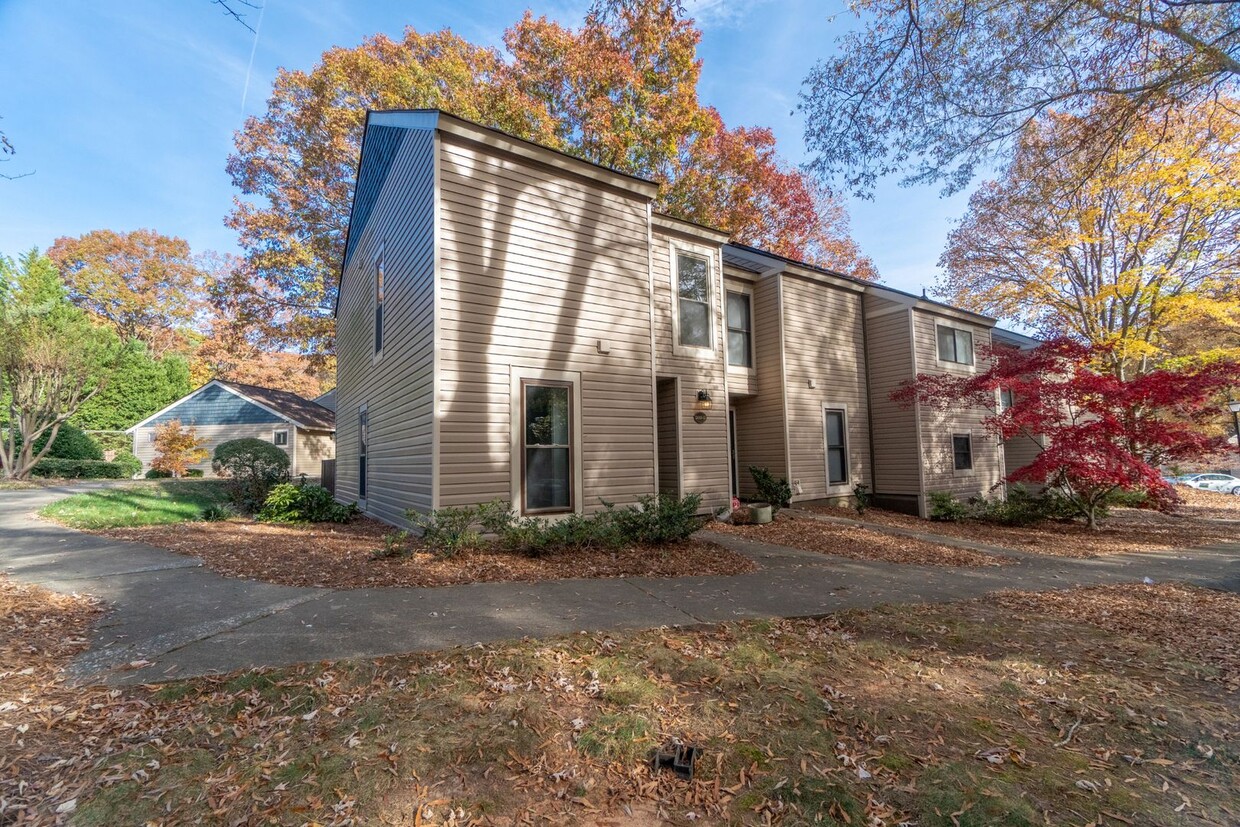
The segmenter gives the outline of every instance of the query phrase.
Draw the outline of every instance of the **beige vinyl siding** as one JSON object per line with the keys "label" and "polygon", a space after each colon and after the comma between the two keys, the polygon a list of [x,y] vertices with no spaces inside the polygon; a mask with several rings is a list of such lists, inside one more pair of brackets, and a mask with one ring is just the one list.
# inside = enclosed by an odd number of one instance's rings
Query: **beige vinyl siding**
{"label": "beige vinyl siding", "polygon": [[873,490],[878,494],[917,496],[920,492],[920,453],[915,412],[913,408],[902,408],[891,400],[891,394],[914,375],[910,308],[867,294],[864,300],[866,315],[866,359],[869,376],[871,409],[870,416],[873,445]]}
{"label": "beige vinyl siding", "polygon": [[679,424],[677,420],[677,402],[676,379],[659,381],[657,388],[657,410],[659,439],[658,444],[658,479],[660,492],[679,496],[680,491],[679,478],[679,451],[678,446]]}
{"label": "beige vinyl siding", "polygon": [[[214,476],[211,465],[211,461],[216,447],[221,443],[242,438],[255,438],[270,442],[274,441],[274,431],[288,429],[290,436],[288,445],[281,448],[290,454],[290,473],[296,473],[292,466],[294,458],[292,454],[294,440],[293,425],[265,423],[260,424],[194,425],[194,429],[202,448],[208,452],[206,460],[188,467],[202,470],[205,476]],[[134,453],[143,464],[143,473],[148,470],[156,454],[155,445],[150,441],[156,427],[139,427],[134,433]]]}
{"label": "beige vinyl siding", "polygon": [[780,276],[770,276],[753,283],[753,304],[755,347],[755,369],[751,389],[753,396],[732,399],[737,421],[738,479],[742,496],[753,497],[756,493],[749,466],[767,467],[776,476],[788,476],[788,466],[784,411],[784,371],[781,351],[782,347],[780,292]]}
{"label": "beige vinyl siding", "polygon": [[[365,404],[369,415],[368,494],[364,507],[368,515],[392,523],[403,524],[405,509],[427,510],[432,507],[433,377],[434,355],[434,132],[410,128],[406,133],[361,237],[352,240],[356,247],[344,277],[337,315],[337,499],[346,502],[358,499],[358,439],[359,409]],[[375,258],[383,248],[385,284],[383,355],[376,363],[373,358],[374,340],[373,283]]]}
{"label": "beige vinyl siding", "polygon": [[[653,255],[655,372],[658,377],[680,377],[681,467],[681,489],[684,494],[700,493],[704,510],[713,510],[730,503],[730,483],[728,437],[724,301],[721,250],[717,244],[657,228],[653,234]],[[673,246],[677,249],[705,257],[711,262],[711,350],[677,354],[674,340]],[[698,390],[706,390],[712,398],[712,409],[707,411],[705,423],[695,422]]]}
{"label": "beige vinyl siding", "polygon": [[[985,408],[966,410],[941,410],[919,404],[924,486],[926,492],[947,491],[959,497],[993,494],[992,488],[1002,481],[1002,458],[997,438],[986,432],[981,423],[992,412]],[[981,354],[991,343],[990,328],[915,309],[912,313],[917,369],[918,373],[939,374],[945,373],[962,375],[983,368]],[[935,326],[939,324],[972,331],[976,365],[972,367],[939,362]],[[954,471],[951,435],[965,432],[972,437],[972,471]]]}
{"label": "beige vinyl siding", "polygon": [[295,474],[304,474],[310,477],[319,477],[321,473],[321,461],[334,458],[335,448],[332,432],[306,430],[298,428],[292,438],[295,439],[294,454]]}
{"label": "beige vinyl siding", "polygon": [[[865,370],[865,341],[862,319],[862,294],[824,284],[791,274],[782,275],[784,356],[790,468],[790,478],[794,485],[793,501],[850,496],[853,484],[869,482],[868,411]],[[827,488],[823,405],[845,409],[849,482]],[[802,490],[796,493],[798,481]]]}
{"label": "beige vinyl siding", "polygon": [[439,318],[439,506],[455,506],[512,498],[513,439],[512,376],[530,371],[579,373],[581,399],[582,505],[587,512],[601,507],[600,498],[624,504],[655,490],[655,409],[651,376],[647,202],[643,198],[440,133]]}

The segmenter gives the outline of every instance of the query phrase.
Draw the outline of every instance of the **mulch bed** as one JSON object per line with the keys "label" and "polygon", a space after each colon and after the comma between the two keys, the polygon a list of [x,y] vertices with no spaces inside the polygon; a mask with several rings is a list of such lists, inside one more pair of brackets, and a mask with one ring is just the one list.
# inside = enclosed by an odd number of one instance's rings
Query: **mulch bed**
{"label": "mulch bed", "polygon": [[974,551],[931,543],[912,538],[895,536],[876,531],[781,513],[767,525],[736,525],[714,522],[707,529],[757,541],[854,559],[929,566],[964,567],[997,566],[1013,562],[1009,559]]}
{"label": "mulch bed", "polygon": [[225,575],[285,585],[342,589],[382,587],[429,587],[481,582],[514,581],[531,582],[556,579],[637,576],[659,577],[733,575],[754,571],[757,567],[748,558],[717,545],[696,539],[668,547],[629,546],[618,550],[560,551],[533,557],[489,547],[462,552],[447,560],[418,549],[405,558],[374,559],[371,553],[383,546],[383,536],[394,530],[391,526],[361,517],[345,525],[323,524],[304,526],[273,525],[244,520],[114,529],[98,532],[117,539],[144,543],[202,559],[206,566]]}
{"label": "mulch bed", "polygon": [[1048,615],[1075,622],[1087,623],[1110,632],[1157,644],[1182,659],[1202,662],[1218,670],[1218,676],[1201,676],[1204,680],[1222,682],[1231,693],[1240,690],[1240,626],[1232,621],[1240,607],[1240,597],[1234,594],[1175,584],[1140,585],[1131,584],[1118,586],[1080,587],[1062,591],[1034,592],[1003,592],[987,599],[1024,616]]}
{"label": "mulch bed", "polygon": [[[1114,509],[1098,530],[1091,530],[1082,523],[1045,522],[1025,527],[1013,527],[968,521],[959,523],[930,521],[904,514],[870,508],[860,519],[867,522],[953,537],[1010,549],[1053,556],[1084,558],[1105,555],[1162,551],[1222,543],[1240,543],[1240,523],[1204,518],[1200,515],[1225,508],[1230,504],[1217,501],[1240,500],[1238,497],[1180,489],[1187,503],[1175,514],[1165,514],[1150,510],[1121,508]],[[1208,499],[1201,495],[1209,495],[1218,499]]]}

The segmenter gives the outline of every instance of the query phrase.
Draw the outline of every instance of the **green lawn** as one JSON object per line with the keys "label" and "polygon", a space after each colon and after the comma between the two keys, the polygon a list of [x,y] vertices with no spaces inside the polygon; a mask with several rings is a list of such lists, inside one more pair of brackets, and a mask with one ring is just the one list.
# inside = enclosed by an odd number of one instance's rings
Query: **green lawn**
{"label": "green lawn", "polygon": [[201,519],[204,508],[226,504],[228,497],[222,483],[214,480],[166,480],[156,482],[136,483],[131,486],[81,493],[53,503],[41,510],[41,516],[71,527],[85,529],[100,529],[176,523]]}

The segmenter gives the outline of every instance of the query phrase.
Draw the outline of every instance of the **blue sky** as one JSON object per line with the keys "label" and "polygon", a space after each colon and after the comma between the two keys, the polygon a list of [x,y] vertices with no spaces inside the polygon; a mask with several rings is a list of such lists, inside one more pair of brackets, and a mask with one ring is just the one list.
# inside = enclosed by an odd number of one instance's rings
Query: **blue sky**
{"label": "blue sky", "polygon": [[[187,239],[195,249],[236,250],[234,233],[222,224],[235,192],[224,169],[234,133],[247,115],[261,113],[278,67],[310,69],[323,51],[335,45],[351,46],[378,30],[397,37],[407,24],[425,32],[449,26],[467,39],[500,47],[502,31],[526,9],[576,26],[589,0],[514,3],[503,0],[266,0],[258,39],[207,0],[128,0],[124,2],[0,0],[0,77],[0,124],[18,151],[0,172],[35,174],[0,184],[0,251],[10,255],[101,227],[121,230],[148,227]],[[701,99],[718,108],[729,125],[765,125],[775,129],[783,155],[795,163],[805,160],[802,119],[794,112],[801,82],[815,61],[833,50],[835,39],[855,22],[841,0],[690,0],[687,4],[703,28]],[[965,195],[942,200],[934,188],[903,188],[887,181],[870,200],[848,199],[854,235],[888,284],[911,291],[932,285],[947,231],[966,206]],[[259,27],[259,11],[239,7],[251,25]]]}

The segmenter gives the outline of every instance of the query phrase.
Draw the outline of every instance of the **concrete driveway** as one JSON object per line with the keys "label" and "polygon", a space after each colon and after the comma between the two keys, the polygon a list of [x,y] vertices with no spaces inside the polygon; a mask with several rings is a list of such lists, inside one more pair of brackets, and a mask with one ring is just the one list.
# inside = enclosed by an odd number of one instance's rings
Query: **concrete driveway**
{"label": "concrete driveway", "polygon": [[[711,538],[755,559],[760,571],[731,577],[629,578],[566,580],[535,583],[483,583],[450,587],[337,590],[288,587],[225,577],[201,566],[196,559],[140,544],[112,540],[67,529],[36,518],[37,509],[59,498],[100,484],[23,491],[0,491],[0,569],[14,578],[66,593],[89,593],[109,603],[110,611],[96,628],[90,649],[74,663],[74,678],[89,682],[142,683],[254,667],[424,651],[482,642],[570,633],[702,624],[747,618],[810,616],[886,603],[949,601],[974,597],[1005,588],[1063,588],[1079,584],[1177,580],[1240,592],[1240,544],[1181,551],[1080,560],[1022,555],[1015,565],[984,569],[931,568],[859,561],[717,536]],[[128,668],[141,660],[151,665]]]}

